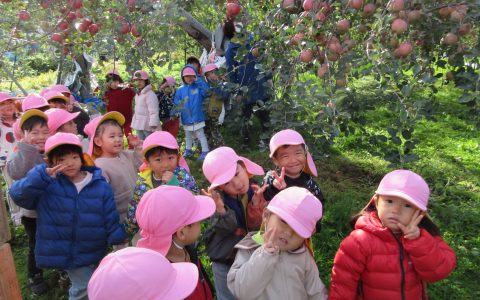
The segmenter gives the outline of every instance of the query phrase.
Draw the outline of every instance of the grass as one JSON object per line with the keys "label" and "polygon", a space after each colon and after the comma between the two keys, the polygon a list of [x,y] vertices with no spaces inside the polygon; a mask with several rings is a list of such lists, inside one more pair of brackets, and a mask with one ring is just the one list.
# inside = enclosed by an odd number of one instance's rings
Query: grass
{"label": "grass", "polygon": [[[468,115],[466,107],[457,103],[459,92],[450,86],[440,87],[437,112],[432,118],[419,121],[414,133],[414,138],[420,140],[415,151],[422,159],[407,166],[424,176],[428,182],[432,191],[429,214],[442,231],[444,238],[457,254],[457,268],[448,278],[428,286],[429,299],[480,299],[480,289],[478,282],[480,259],[480,238],[478,232],[480,225],[480,137]],[[326,205],[322,232],[314,238],[316,258],[322,279],[327,286],[330,281],[330,272],[335,254],[341,241],[351,231],[348,222],[351,216],[356,213],[367,203],[383,175],[388,171],[388,163],[377,157],[371,156],[367,151],[368,145],[358,144],[358,136],[340,136],[336,141],[329,156],[316,161],[319,172],[318,180],[326,199]],[[26,240],[23,229],[17,228],[12,243],[18,275],[22,289],[24,299],[32,299],[27,291],[25,274]],[[388,111],[381,107],[368,113],[366,129],[370,132],[382,133],[392,117]],[[266,153],[255,150],[241,154],[261,164],[266,169],[273,167]],[[190,167],[201,188],[208,184],[201,173],[201,163],[194,160],[189,160]],[[34,299],[60,299],[67,298],[65,292],[53,287],[48,294]],[[228,144],[237,149],[239,145],[238,134],[223,131]],[[50,286],[56,286],[56,272],[48,271],[46,277]],[[365,93],[373,90],[366,87],[363,101],[368,101],[369,96]]]}

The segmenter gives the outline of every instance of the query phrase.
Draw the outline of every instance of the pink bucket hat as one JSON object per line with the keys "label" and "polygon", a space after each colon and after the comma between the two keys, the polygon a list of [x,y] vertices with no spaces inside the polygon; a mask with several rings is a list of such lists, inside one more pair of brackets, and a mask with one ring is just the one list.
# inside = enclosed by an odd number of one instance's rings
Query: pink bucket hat
{"label": "pink bucket hat", "polygon": [[217,65],[213,63],[211,64],[206,65],[203,69],[203,73],[206,74],[208,72],[218,69]]}
{"label": "pink bucket hat", "polygon": [[194,290],[198,282],[198,270],[196,265],[188,262],[176,263],[170,263],[165,257],[158,253],[149,249],[133,247],[128,247],[107,255],[100,263],[98,267],[93,274],[88,284],[88,297],[92,300],[142,300],[146,299],[153,300],[174,300],[187,298]]}
{"label": "pink bucket hat", "polygon": [[276,195],[273,198],[268,205],[267,209],[274,213],[287,223],[297,234],[305,239],[311,237],[316,227],[316,223],[322,218],[322,204],[318,199],[305,188],[297,187],[290,187],[281,191]]}
{"label": "pink bucket hat", "polygon": [[189,191],[181,187],[163,185],[145,193],[138,205],[136,212],[136,219],[140,229],[140,234],[142,238],[138,241],[137,246],[151,249],[159,252],[165,256],[168,252],[172,242],[172,235],[180,228],[208,218],[215,212],[216,207],[212,198],[200,195],[195,196]]}
{"label": "pink bucket hat", "polygon": [[274,134],[270,140],[269,149],[270,147],[270,158],[272,158],[279,147],[286,145],[301,145],[301,144],[305,145],[307,158],[307,167],[305,171],[316,177],[317,176],[317,172],[315,164],[311,155],[309,152],[305,142],[301,134],[294,130],[290,129],[285,129]]}
{"label": "pink bucket hat", "polygon": [[258,175],[264,175],[264,171],[262,167],[244,157],[238,156],[232,148],[228,147],[220,147],[209,152],[206,156],[202,166],[203,173],[207,179],[211,184],[209,188],[212,189],[228,182],[234,177],[237,168],[237,164],[240,160],[245,166],[249,176]]}
{"label": "pink bucket hat", "polygon": [[51,151],[57,147],[61,145],[66,145],[66,144],[78,146],[78,147],[82,148],[82,144],[79,138],[75,135],[71,133],[66,133],[60,132],[53,135],[48,138],[47,139],[45,143],[45,154],[47,154]]}
{"label": "pink bucket hat", "polygon": [[45,93],[43,97],[44,97],[47,102],[48,102],[53,99],[62,99],[67,105],[70,101],[70,99],[60,92],[56,90],[52,89],[49,90],[49,91]]}
{"label": "pink bucket hat", "polygon": [[32,109],[37,109],[50,106],[48,102],[45,99],[45,98],[37,94],[33,93],[24,98],[22,102],[22,111],[26,111]]}
{"label": "pink bucket hat", "polygon": [[102,116],[99,116],[93,119],[84,127],[84,131],[88,136],[90,140],[89,143],[88,152],[87,152],[90,156],[93,154],[94,140],[94,136],[97,129],[100,124],[107,120],[111,119],[117,121],[121,127],[125,123],[125,119],[123,115],[120,113],[116,111],[111,111]]}
{"label": "pink bucket hat", "polygon": [[164,78],[169,86],[173,86],[172,87],[176,85],[176,81],[174,77],[172,76],[165,76]]}
{"label": "pink bucket hat", "polygon": [[70,96],[71,92],[70,89],[64,85],[60,84],[58,84],[51,87],[50,86],[50,91],[55,91],[61,93],[68,93]]}
{"label": "pink bucket hat", "polygon": [[[179,146],[175,137],[166,131],[156,131],[148,136],[144,141],[142,151],[144,155],[153,148],[161,146],[170,149],[180,150]],[[179,154],[179,159],[178,164],[189,172],[190,170],[186,161],[183,156]]]}
{"label": "pink bucket hat", "polygon": [[430,191],[428,185],[424,179],[420,175],[408,170],[394,170],[383,177],[375,193],[379,195],[399,197],[409,202],[421,210],[426,212]]}
{"label": "pink bucket hat", "polygon": [[112,69],[106,72],[107,77],[109,75],[115,75],[120,76],[119,72],[115,69]]}
{"label": "pink bucket hat", "polygon": [[195,70],[194,71],[193,67],[187,66],[189,67],[185,67],[182,71],[182,77],[187,76],[197,76],[197,74]]}
{"label": "pink bucket hat", "polygon": [[149,78],[148,73],[146,71],[142,70],[138,70],[134,72],[133,79],[137,79],[148,80]]}
{"label": "pink bucket hat", "polygon": [[46,110],[45,113],[48,117],[48,125],[50,133],[50,134],[54,134],[61,126],[74,119],[80,114],[80,112],[70,113],[67,111],[63,109],[53,108]]}
{"label": "pink bucket hat", "polygon": [[11,96],[10,94],[2,92],[0,92],[0,103],[5,101],[8,100],[15,100],[15,97]]}

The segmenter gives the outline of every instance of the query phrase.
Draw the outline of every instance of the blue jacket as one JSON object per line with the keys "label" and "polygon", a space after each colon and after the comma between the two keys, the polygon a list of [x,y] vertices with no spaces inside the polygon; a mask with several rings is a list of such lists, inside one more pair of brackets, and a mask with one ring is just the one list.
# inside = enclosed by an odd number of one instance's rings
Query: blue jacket
{"label": "blue jacket", "polygon": [[[225,54],[226,64],[230,82],[238,84],[242,87],[246,87],[249,89],[246,93],[246,104],[253,104],[260,100],[265,102],[270,96],[269,88],[264,86],[271,77],[271,75],[263,74],[264,75],[261,79],[257,79],[261,74],[259,69],[255,68],[257,61],[251,52],[251,47],[248,43],[244,46],[238,43],[230,41]],[[239,61],[234,60],[240,47],[245,47],[248,51],[246,55]]]}
{"label": "blue jacket", "polygon": [[46,267],[62,269],[71,269],[98,263],[105,255],[109,244],[120,244],[127,238],[123,226],[119,224],[119,218],[115,205],[112,189],[101,174],[101,170],[96,167],[82,167],[82,169],[93,174],[91,181],[78,193],[76,187],[68,178],[61,174],[53,178],[46,174],[46,163],[36,166],[27,173],[26,177],[14,183],[10,190],[11,197],[17,205],[29,209],[36,209],[38,214],[37,223],[35,255],[38,267]]}
{"label": "blue jacket", "polygon": [[203,109],[203,102],[209,87],[203,78],[199,77],[195,69],[190,65],[186,65],[182,70],[186,68],[193,68],[197,74],[197,80],[190,85],[186,84],[182,77],[184,84],[176,91],[174,99],[174,107],[171,112],[172,116],[180,114],[182,125],[191,125],[205,121],[206,118]]}

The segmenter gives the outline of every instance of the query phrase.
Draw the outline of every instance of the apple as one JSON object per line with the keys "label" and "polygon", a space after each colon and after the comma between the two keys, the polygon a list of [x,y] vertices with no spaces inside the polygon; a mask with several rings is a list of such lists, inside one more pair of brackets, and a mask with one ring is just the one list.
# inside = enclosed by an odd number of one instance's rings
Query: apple
{"label": "apple", "polygon": [[324,78],[327,73],[329,69],[329,68],[328,64],[322,64],[317,70],[317,76],[320,78]]}
{"label": "apple", "polygon": [[25,10],[21,10],[18,15],[19,19],[24,22],[30,20],[30,14]]}
{"label": "apple", "polygon": [[283,0],[281,5],[283,9],[290,13],[295,13],[296,11],[295,0]]}
{"label": "apple", "polygon": [[467,34],[471,31],[471,24],[467,23],[463,23],[465,24],[460,25],[458,29],[458,34],[461,36],[463,36]]}
{"label": "apple", "polygon": [[369,3],[364,6],[364,7],[362,15],[365,18],[370,17],[375,13],[376,9],[376,8],[375,4],[371,3]]}
{"label": "apple", "polygon": [[138,37],[137,38],[141,36],[141,34],[139,30],[137,29],[137,25],[135,24],[134,23],[131,27],[131,33],[134,37]]}
{"label": "apple", "polygon": [[75,10],[79,9],[83,7],[83,0],[72,0],[74,1],[70,1],[72,2],[72,6]]}
{"label": "apple", "polygon": [[71,22],[77,18],[77,14],[75,12],[71,11],[67,14],[66,19],[69,22]]}
{"label": "apple", "polygon": [[69,27],[69,26],[68,22],[67,22],[63,20],[61,21],[57,24],[57,26],[58,28],[63,31],[68,29]]}
{"label": "apple", "polygon": [[52,40],[56,42],[61,43],[63,40],[63,36],[59,33],[53,33],[51,37]]}
{"label": "apple", "polygon": [[88,25],[88,30],[91,36],[93,36],[97,34],[100,28],[99,27],[97,24],[94,23],[89,26]]}
{"label": "apple", "polygon": [[404,0],[390,0],[389,3],[388,7],[387,7],[389,11],[394,12],[398,12],[404,9]]}
{"label": "apple", "polygon": [[305,34],[302,32],[298,32],[300,33],[297,33],[292,37],[291,42],[292,45],[299,45],[304,37]]}
{"label": "apple", "polygon": [[419,21],[422,16],[422,11],[420,10],[411,10],[413,11],[409,11],[407,15],[408,20],[410,23],[414,23],[418,21]]}
{"label": "apple", "polygon": [[409,55],[412,52],[413,48],[410,42],[405,42],[401,44],[394,50],[394,55],[397,57],[405,57]]}
{"label": "apple", "polygon": [[456,34],[452,33],[447,33],[443,38],[443,43],[447,45],[453,45],[458,43],[458,36]]}
{"label": "apple", "polygon": [[305,63],[311,62],[313,59],[313,54],[312,50],[308,49],[305,49],[301,51],[300,56],[300,60]]}
{"label": "apple", "polygon": [[241,6],[239,4],[235,3],[228,3],[227,6],[227,16],[229,17],[233,17],[237,16],[240,12],[241,10]]}
{"label": "apple", "polygon": [[399,19],[396,19],[392,22],[391,27],[392,31],[398,34],[401,34],[407,31],[407,24],[403,19],[397,18]]}
{"label": "apple", "polygon": [[356,10],[360,10],[363,4],[363,0],[350,0],[348,4],[349,6],[350,7]]}
{"label": "apple", "polygon": [[347,32],[350,26],[350,24],[348,20],[344,19],[339,21],[338,21],[336,26],[337,30],[340,34],[343,34]]}
{"label": "apple", "polygon": [[311,11],[313,7],[313,0],[305,0],[303,3],[303,9],[306,11]]}
{"label": "apple", "polygon": [[260,51],[258,47],[253,47],[255,48],[252,48],[251,52],[254,57],[257,58],[260,56]]}

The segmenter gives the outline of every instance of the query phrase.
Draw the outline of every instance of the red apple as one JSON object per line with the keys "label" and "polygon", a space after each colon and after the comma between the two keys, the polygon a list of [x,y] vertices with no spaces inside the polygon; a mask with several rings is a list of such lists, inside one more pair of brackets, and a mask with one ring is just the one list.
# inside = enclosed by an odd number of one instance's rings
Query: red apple
{"label": "red apple", "polygon": [[229,17],[233,17],[237,16],[240,12],[241,10],[241,6],[239,4],[235,3],[228,3],[227,6],[227,16]]}
{"label": "red apple", "polygon": [[128,23],[126,22],[122,22],[121,26],[121,30],[119,31],[123,34],[126,34],[130,32],[130,27]]}
{"label": "red apple", "polygon": [[313,59],[313,54],[312,50],[308,49],[304,49],[306,50],[302,50],[299,57],[302,62],[307,63],[312,61]]}
{"label": "red apple", "polygon": [[83,0],[73,0],[72,2],[72,6],[75,10],[79,9],[83,7]]}
{"label": "red apple", "polygon": [[299,45],[304,37],[305,34],[302,32],[298,32],[300,33],[297,33],[292,37],[291,42],[292,45]]}
{"label": "red apple", "polygon": [[25,22],[26,21],[30,20],[30,14],[25,10],[21,10],[18,15],[18,16],[20,20]]}
{"label": "red apple", "polygon": [[313,7],[313,0],[304,0],[303,5],[303,7],[304,11],[311,11]]}
{"label": "red apple", "polygon": [[363,0],[350,0],[348,4],[349,6],[350,7],[356,10],[360,10],[363,4]]}
{"label": "red apple", "polygon": [[368,17],[372,16],[375,12],[376,8],[375,4],[371,3],[369,3],[364,6],[362,17]]}
{"label": "red apple", "polygon": [[337,30],[340,34],[342,34],[348,31],[350,24],[348,20],[344,19],[339,21],[338,21],[336,26]]}
{"label": "red apple", "polygon": [[66,20],[69,22],[71,22],[77,18],[77,16],[75,12],[72,11],[68,13],[66,17]]}
{"label": "red apple", "polygon": [[447,45],[452,45],[457,44],[458,40],[458,36],[456,34],[452,33],[447,33],[443,38],[443,43]]}
{"label": "red apple", "polygon": [[283,0],[281,5],[283,9],[290,13],[292,13],[296,12],[295,0]]}
{"label": "red apple", "polygon": [[61,43],[63,40],[63,36],[59,33],[53,33],[51,37],[52,40],[56,42]]}
{"label": "red apple", "polygon": [[141,35],[140,31],[138,29],[136,24],[133,24],[131,27],[131,34],[135,37],[140,37]]}
{"label": "red apple", "polygon": [[388,9],[389,11],[394,12],[398,12],[404,9],[404,0],[390,0],[389,2]]}
{"label": "red apple", "polygon": [[422,15],[422,11],[420,10],[411,10],[413,11],[409,11],[407,15],[408,16],[408,20],[410,23],[414,23],[420,20],[420,19]]}
{"label": "red apple", "polygon": [[60,21],[57,25],[58,28],[63,31],[68,29],[69,27],[69,26],[68,22],[64,21]]}
{"label": "red apple", "polygon": [[401,44],[394,50],[394,55],[397,57],[405,57],[409,55],[412,51],[413,49],[412,45],[408,42],[405,42]]}
{"label": "red apple", "polygon": [[99,27],[97,24],[94,23],[92,24],[88,27],[88,30],[91,36],[93,36],[97,34],[100,28]]}
{"label": "red apple", "polygon": [[317,70],[317,76],[320,78],[324,78],[329,69],[329,68],[328,64],[324,64],[320,66],[319,67]]}
{"label": "red apple", "polygon": [[398,34],[401,34],[407,31],[407,27],[408,27],[406,22],[402,19],[398,18],[393,21],[391,25],[392,31]]}

